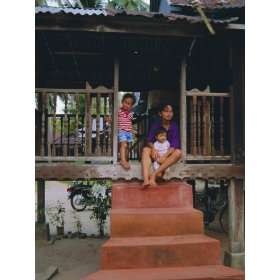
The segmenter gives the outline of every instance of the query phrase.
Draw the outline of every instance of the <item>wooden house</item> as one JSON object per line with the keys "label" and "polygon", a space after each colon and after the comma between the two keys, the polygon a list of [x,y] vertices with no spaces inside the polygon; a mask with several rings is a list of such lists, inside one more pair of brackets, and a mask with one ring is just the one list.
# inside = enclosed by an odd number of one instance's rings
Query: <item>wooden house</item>
{"label": "wooden house", "polygon": [[[44,208],[44,181],[49,180],[70,180],[104,178],[132,180],[142,178],[140,159],[145,136],[150,122],[159,103],[165,100],[172,103],[180,128],[181,145],[183,156],[180,162],[170,168],[165,178],[191,181],[212,179],[229,181],[230,257],[234,263],[244,260],[244,86],[244,15],[244,1],[215,1],[215,5],[206,6],[210,1],[200,1],[211,25],[215,32],[215,36],[210,34],[203,20],[190,1],[170,0],[151,0],[151,12],[58,8],[36,8],[36,156],[35,175],[39,185],[40,205]],[[130,151],[132,169],[128,172],[123,170],[118,163],[117,115],[120,92],[140,92],[140,97],[145,104],[144,117],[134,124],[140,136]],[[44,215],[39,213],[38,221],[44,221]],[[92,122],[96,123],[93,137]],[[104,119],[109,120],[104,127]],[[229,2],[236,3],[232,8]]]}

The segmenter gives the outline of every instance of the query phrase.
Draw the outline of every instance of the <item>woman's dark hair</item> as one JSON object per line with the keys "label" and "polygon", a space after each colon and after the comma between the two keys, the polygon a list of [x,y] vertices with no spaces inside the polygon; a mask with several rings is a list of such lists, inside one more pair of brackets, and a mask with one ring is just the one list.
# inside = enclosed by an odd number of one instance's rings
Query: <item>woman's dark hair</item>
{"label": "woman's dark hair", "polygon": [[161,128],[157,130],[155,134],[156,138],[159,134],[166,133],[167,135],[167,130],[163,128]]}
{"label": "woman's dark hair", "polygon": [[159,107],[159,112],[158,110],[159,113],[163,111],[164,111],[164,110],[167,106],[171,106],[173,110],[173,106],[169,103],[162,103],[164,104],[160,104]]}
{"label": "woman's dark hair", "polygon": [[122,102],[126,99],[131,98],[132,100],[133,106],[135,104],[136,100],[135,96],[133,94],[127,93],[123,95],[121,102]]}

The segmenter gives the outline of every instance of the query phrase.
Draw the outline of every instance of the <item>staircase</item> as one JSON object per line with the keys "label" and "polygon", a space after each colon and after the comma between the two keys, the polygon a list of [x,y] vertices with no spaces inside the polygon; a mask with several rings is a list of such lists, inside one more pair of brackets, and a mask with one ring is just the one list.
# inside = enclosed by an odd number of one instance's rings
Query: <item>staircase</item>
{"label": "staircase", "polygon": [[111,219],[111,238],[102,246],[101,255],[101,270],[88,276],[82,280],[214,280],[244,280],[244,273],[238,270],[223,266],[220,260],[220,245],[219,241],[208,237],[203,234],[203,218],[201,212],[193,208],[192,195],[192,187],[184,183],[173,182],[161,185],[156,188],[142,189],[140,183],[122,183],[113,185]]}

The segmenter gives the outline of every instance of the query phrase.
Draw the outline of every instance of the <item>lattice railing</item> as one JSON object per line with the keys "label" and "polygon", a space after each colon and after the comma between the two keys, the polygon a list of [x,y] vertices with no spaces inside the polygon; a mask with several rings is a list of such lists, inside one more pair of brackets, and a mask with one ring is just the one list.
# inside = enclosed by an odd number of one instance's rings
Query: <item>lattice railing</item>
{"label": "lattice railing", "polygon": [[187,103],[187,160],[231,160],[230,151],[230,119],[229,121],[230,113],[230,99],[228,93],[189,92],[188,92],[187,93],[186,101]]}
{"label": "lattice railing", "polygon": [[112,149],[113,145],[113,90],[103,87],[99,87],[91,90],[77,89],[36,89],[36,97],[39,121],[35,122],[41,124],[39,128],[40,132],[40,139],[36,139],[40,144],[40,155],[37,154],[36,160],[54,160],[58,161],[63,160],[88,160],[97,159],[100,157],[110,160],[113,155]]}

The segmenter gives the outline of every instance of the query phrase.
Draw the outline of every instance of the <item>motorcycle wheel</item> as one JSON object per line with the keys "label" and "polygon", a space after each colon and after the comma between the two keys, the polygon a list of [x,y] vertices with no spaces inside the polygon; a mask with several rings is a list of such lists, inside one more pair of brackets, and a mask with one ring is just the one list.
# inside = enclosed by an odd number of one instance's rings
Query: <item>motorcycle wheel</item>
{"label": "motorcycle wheel", "polygon": [[71,198],[71,205],[73,209],[79,212],[80,211],[81,211],[85,210],[86,206],[86,203],[82,203],[82,200],[84,200],[84,198],[82,194],[81,193],[78,193],[74,194]]}

